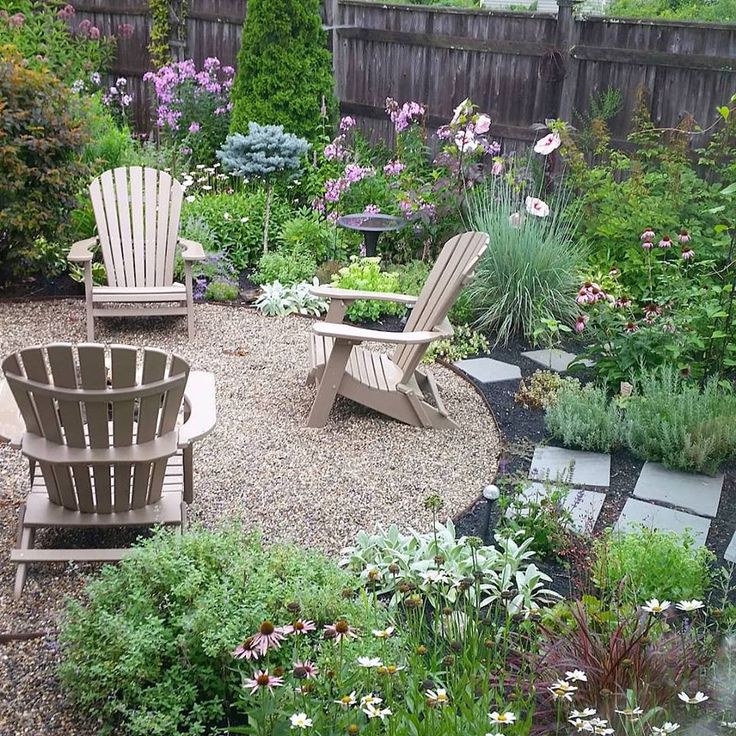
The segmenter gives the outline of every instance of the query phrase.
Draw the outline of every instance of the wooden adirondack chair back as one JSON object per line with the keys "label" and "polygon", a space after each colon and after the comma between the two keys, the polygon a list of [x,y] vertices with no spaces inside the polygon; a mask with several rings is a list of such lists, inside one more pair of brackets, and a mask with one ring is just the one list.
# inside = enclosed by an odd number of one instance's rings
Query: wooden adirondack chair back
{"label": "wooden adirondack chair back", "polygon": [[5,358],[2,367],[26,425],[22,446],[23,453],[38,462],[52,503],[77,511],[102,514],[139,508],[160,500],[167,461],[178,450],[176,424],[190,367],[182,358],[154,349],[143,349],[141,367],[137,368],[138,348],[114,345],[108,351],[104,345],[91,344],[56,344],[26,349]]}
{"label": "wooden adirondack chair back", "polygon": [[[476,264],[488,246],[489,236],[481,232],[468,232],[451,238],[444,246],[411,312],[404,331],[431,331],[444,320]],[[413,374],[427,348],[425,345],[398,345],[392,356],[393,362],[402,370],[404,377]]]}
{"label": "wooden adirondack chair back", "polygon": [[151,168],[135,167],[110,169],[92,181],[90,192],[109,285],[121,287],[170,286],[173,282],[173,272],[183,193],[182,185],[167,173]]}

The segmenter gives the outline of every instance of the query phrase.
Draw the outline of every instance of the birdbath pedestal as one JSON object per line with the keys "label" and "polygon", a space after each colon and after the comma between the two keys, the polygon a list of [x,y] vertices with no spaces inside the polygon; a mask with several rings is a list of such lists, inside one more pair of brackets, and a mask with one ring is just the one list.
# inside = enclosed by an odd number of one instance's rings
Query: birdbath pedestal
{"label": "birdbath pedestal", "polygon": [[362,214],[350,214],[338,218],[337,225],[362,233],[364,238],[365,255],[370,258],[376,255],[377,242],[381,233],[398,230],[405,226],[407,221],[402,218],[384,214],[360,213]]}

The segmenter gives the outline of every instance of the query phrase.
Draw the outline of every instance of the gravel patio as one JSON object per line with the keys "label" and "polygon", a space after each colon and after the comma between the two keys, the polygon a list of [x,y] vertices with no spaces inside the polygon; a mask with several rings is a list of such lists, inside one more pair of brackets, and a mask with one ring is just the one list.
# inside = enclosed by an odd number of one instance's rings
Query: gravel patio
{"label": "gravel patio", "polygon": [[[431,519],[422,502],[429,493],[439,493],[444,501],[444,513],[457,516],[474,503],[484,485],[494,478],[500,439],[494,420],[481,396],[463,379],[441,366],[432,369],[448,408],[461,429],[444,432],[416,430],[340,400],[325,429],[306,429],[306,418],[314,390],[306,385],[310,320],[298,318],[269,318],[247,309],[205,305],[196,307],[196,339],[188,344],[184,320],[164,319],[98,321],[98,340],[172,349],[190,361],[193,368],[213,371],[217,379],[218,426],[195,450],[195,500],[190,512],[194,521],[209,526],[236,520],[249,529],[260,529],[267,540],[294,541],[335,553],[360,530],[393,523],[427,530]],[[66,595],[79,595],[91,566],[61,565],[31,568],[21,603],[12,602],[13,569],[7,555],[14,542],[17,508],[26,493],[27,465],[16,451],[0,447],[0,632],[39,632],[40,637],[0,644],[0,735],[9,736],[42,732],[48,736],[92,736],[96,724],[80,721],[65,704],[54,677],[54,664],[57,658],[56,623]],[[82,303],[71,301],[0,303],[0,356],[29,345],[56,341],[81,342],[85,340]]]}

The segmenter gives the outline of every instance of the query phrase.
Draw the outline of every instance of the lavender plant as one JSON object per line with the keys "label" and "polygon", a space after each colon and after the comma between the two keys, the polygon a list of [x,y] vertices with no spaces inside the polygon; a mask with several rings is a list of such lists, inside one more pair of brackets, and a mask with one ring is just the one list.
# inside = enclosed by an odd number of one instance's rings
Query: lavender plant
{"label": "lavender plant", "polygon": [[268,252],[270,211],[274,184],[278,179],[293,178],[302,167],[303,159],[309,148],[308,141],[286,132],[282,125],[260,125],[251,121],[247,135],[236,133],[228,136],[217,155],[226,170],[245,180],[258,180],[266,183],[267,193],[263,235],[263,253]]}

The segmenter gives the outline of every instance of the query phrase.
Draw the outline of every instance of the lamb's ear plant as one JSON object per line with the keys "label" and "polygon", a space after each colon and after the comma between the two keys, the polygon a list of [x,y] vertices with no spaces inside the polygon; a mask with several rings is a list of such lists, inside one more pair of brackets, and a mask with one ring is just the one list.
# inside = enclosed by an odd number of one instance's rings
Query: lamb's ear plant
{"label": "lamb's ear plant", "polygon": [[285,131],[282,125],[260,125],[251,121],[247,135],[236,133],[228,136],[221,148],[216,154],[226,170],[245,180],[259,180],[265,182],[267,191],[263,238],[263,253],[268,252],[268,236],[271,204],[274,184],[277,179],[293,177],[300,171],[305,156],[309,148],[309,143],[305,140]]}

